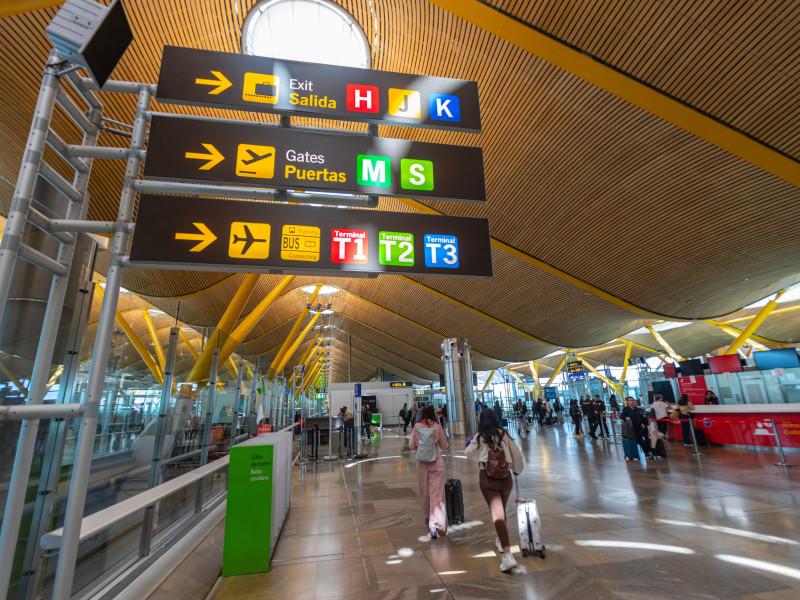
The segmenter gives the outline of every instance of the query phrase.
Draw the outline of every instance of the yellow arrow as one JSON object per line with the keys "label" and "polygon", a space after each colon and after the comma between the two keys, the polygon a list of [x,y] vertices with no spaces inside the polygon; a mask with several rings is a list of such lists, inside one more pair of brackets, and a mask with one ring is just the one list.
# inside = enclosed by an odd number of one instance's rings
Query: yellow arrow
{"label": "yellow arrow", "polygon": [[184,156],[189,159],[194,159],[207,160],[208,162],[202,166],[199,167],[199,170],[209,170],[224,160],[224,157],[213,145],[204,143],[201,145],[209,152],[208,154],[187,152]]}
{"label": "yellow arrow", "polygon": [[199,241],[200,243],[191,248],[189,252],[200,252],[216,240],[217,238],[204,223],[192,223],[202,233],[176,233],[175,238],[177,240],[190,240]]}
{"label": "yellow arrow", "polygon": [[220,71],[211,71],[211,74],[215,76],[216,79],[206,79],[196,78],[195,83],[199,85],[205,85],[218,86],[214,89],[209,91],[208,94],[213,95],[217,95],[229,88],[232,84]]}

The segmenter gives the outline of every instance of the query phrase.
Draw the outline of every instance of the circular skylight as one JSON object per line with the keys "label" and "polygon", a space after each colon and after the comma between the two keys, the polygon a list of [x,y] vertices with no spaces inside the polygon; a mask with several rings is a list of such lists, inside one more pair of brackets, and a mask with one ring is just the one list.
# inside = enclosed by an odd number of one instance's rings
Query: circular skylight
{"label": "circular skylight", "polygon": [[325,0],[265,0],[252,7],[244,23],[242,36],[244,53],[253,55],[292,60],[362,68],[370,68],[370,49],[364,32],[352,16],[340,7]]}

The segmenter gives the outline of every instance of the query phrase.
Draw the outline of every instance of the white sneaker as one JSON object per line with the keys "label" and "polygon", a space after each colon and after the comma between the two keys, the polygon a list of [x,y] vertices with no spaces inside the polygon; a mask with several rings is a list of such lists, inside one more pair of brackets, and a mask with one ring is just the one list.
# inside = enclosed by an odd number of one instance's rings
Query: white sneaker
{"label": "white sneaker", "polygon": [[509,572],[518,565],[512,554],[508,554],[504,554],[500,566],[500,570],[503,572]]}
{"label": "white sneaker", "polygon": [[504,552],[503,547],[499,539],[499,537],[496,537],[495,544],[496,542],[496,548],[498,552],[502,555]]}

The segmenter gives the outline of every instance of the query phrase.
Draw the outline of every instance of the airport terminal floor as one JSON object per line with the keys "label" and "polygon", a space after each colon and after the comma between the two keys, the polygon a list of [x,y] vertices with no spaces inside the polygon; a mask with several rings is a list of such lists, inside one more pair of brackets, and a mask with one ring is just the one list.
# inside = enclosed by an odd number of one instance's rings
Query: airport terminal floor
{"label": "airport terminal floor", "polygon": [[[294,469],[291,509],[267,573],[222,578],[209,597],[218,600],[268,598],[347,598],[353,600],[380,598],[594,598],[737,598],[776,600],[800,597],[800,525],[798,517],[800,470],[775,467],[775,452],[715,446],[702,449],[702,457],[692,456],[693,449],[670,441],[668,460],[626,462],[621,447],[601,440],[575,439],[566,423],[518,440],[527,465],[519,481],[520,495],[537,499],[546,547],[546,559],[519,556],[514,493],[507,508],[513,551],[520,567],[508,575],[499,571],[500,556],[494,548],[495,533],[479,488],[476,466],[464,457],[462,444],[452,444],[447,459],[448,476],[462,479],[466,520],[433,541],[428,535],[418,493],[414,456],[401,429],[377,431],[367,449],[370,458],[358,461],[312,462]],[[151,598],[160,600],[192,593],[191,576],[188,581],[165,584]],[[209,568],[204,557],[196,568]]]}

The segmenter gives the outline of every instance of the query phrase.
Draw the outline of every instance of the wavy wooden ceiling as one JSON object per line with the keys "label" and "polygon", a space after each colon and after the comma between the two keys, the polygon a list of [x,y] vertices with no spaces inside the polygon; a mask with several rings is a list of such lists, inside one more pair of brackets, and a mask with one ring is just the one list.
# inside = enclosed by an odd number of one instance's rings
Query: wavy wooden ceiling
{"label": "wavy wooden ceiling", "polygon": [[[339,0],[360,23],[373,47],[373,68],[477,80],[484,128],[480,135],[380,126],[379,135],[442,143],[477,145],[484,149],[488,201],[485,205],[432,202],[427,206],[445,214],[488,217],[497,246],[493,249],[494,279],[478,280],[427,277],[326,280],[348,291],[334,300],[339,326],[359,339],[352,366],[360,373],[374,372],[377,364],[401,376],[428,377],[437,371],[441,337],[466,336],[472,341],[476,369],[543,356],[558,347],[589,347],[636,330],[655,316],[695,319],[724,315],[800,280],[800,191],[795,186],[423,0]],[[800,8],[796,3],[660,2],[631,0],[522,1],[488,0],[483,3],[625,73],[796,160],[800,157]],[[239,51],[242,20],[255,0],[139,0],[125,2],[136,39],[115,72],[114,78],[155,83],[163,44],[234,52]],[[51,45],[42,31],[57,9],[51,8],[0,19],[0,123],[0,177],[12,182],[16,179],[43,63]],[[197,327],[215,325],[241,280],[242,275],[128,270],[123,285]],[[297,292],[287,292],[273,307],[247,339],[247,351],[270,353],[279,343],[304,301]],[[94,161],[90,218],[114,220],[124,167],[120,162]],[[132,97],[101,94],[109,117],[130,123],[135,105]],[[275,121],[274,116],[160,105],[153,109],[201,115]],[[761,326],[779,340],[798,341],[790,312]],[[249,312],[279,278],[263,275],[244,312]],[[402,200],[382,197],[379,209],[405,212],[417,210]],[[708,351],[722,332],[712,330],[691,349]],[[362,125],[303,119],[304,124],[362,129]],[[297,278],[291,289],[323,279]],[[103,133],[101,144],[118,144],[120,140]],[[337,361],[333,380],[347,377]],[[73,136],[59,115],[55,125]],[[592,285],[610,296],[594,295]],[[341,361],[341,340],[334,354]]]}

